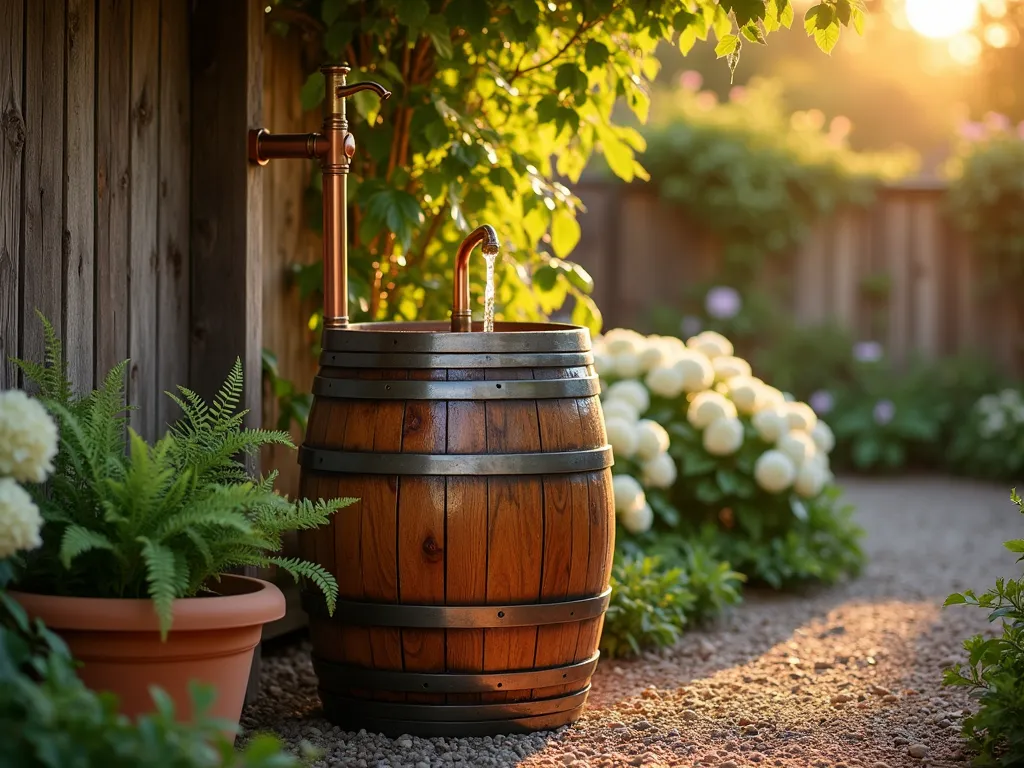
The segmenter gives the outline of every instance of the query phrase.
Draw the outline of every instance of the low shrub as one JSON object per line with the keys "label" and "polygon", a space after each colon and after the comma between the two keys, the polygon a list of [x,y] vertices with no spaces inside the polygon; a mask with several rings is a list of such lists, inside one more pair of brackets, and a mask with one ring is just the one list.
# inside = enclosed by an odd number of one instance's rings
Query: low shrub
{"label": "low shrub", "polygon": [[[944,684],[967,687],[978,700],[979,710],[964,720],[963,734],[976,754],[975,764],[979,766],[1015,766],[1024,764],[1024,577],[1015,579],[998,579],[994,588],[979,596],[970,590],[950,595],[944,605],[969,605],[988,611],[990,622],[1001,621],[1002,634],[995,637],[974,636],[965,641],[964,646],[969,655],[967,665],[958,664],[945,671]],[[1021,554],[1016,562],[1024,562],[1024,538],[1004,542],[1009,551]],[[1024,503],[1014,489],[1011,499],[1024,514]]]}
{"label": "low shrub", "polygon": [[951,467],[966,474],[987,479],[1004,479],[1018,477],[1024,469],[1024,397],[1018,389],[1005,389],[998,393],[985,395],[977,400],[968,412],[967,417],[960,421],[960,428],[953,433],[948,452],[948,459]]}

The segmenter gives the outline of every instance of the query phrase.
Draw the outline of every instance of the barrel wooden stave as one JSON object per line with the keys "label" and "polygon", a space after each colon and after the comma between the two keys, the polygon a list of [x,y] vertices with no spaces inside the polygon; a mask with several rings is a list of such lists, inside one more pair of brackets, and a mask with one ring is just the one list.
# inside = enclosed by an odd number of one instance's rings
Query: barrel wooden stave
{"label": "barrel wooden stave", "polygon": [[[472,605],[555,602],[594,596],[606,589],[610,572],[614,527],[610,471],[525,476],[450,476],[334,475],[303,470],[303,493],[309,497],[354,496],[362,501],[339,512],[330,527],[302,533],[304,551],[336,573],[343,598],[388,603]],[[369,452],[492,454],[567,451],[601,447],[607,443],[597,397],[471,401],[314,399],[307,446]],[[425,629],[341,626],[330,620],[312,617],[315,656],[366,668],[429,672],[495,672],[551,668],[585,660],[595,655],[603,618],[549,625],[488,629]],[[594,374],[590,366],[566,368],[488,369],[368,369],[322,368],[322,377],[451,381],[582,378]],[[352,697],[441,704],[522,702],[576,693],[583,683],[540,688],[472,693],[406,693],[394,691],[339,690]]]}

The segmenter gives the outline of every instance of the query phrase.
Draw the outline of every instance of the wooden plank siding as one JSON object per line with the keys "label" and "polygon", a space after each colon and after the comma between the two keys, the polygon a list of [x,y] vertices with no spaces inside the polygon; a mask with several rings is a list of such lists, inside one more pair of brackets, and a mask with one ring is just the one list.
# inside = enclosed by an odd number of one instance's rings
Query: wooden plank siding
{"label": "wooden plank siding", "polygon": [[[817,223],[796,253],[767,267],[763,284],[787,307],[798,322],[811,326],[831,321],[849,330],[855,338],[883,342],[888,355],[901,364],[916,358],[931,359],[963,353],[981,354],[1012,373],[1024,374],[1021,346],[1015,331],[1019,322],[1012,297],[1000,292],[988,266],[978,263],[968,242],[950,223],[942,187],[933,185],[884,188],[869,208],[843,210]],[[582,237],[572,258],[590,271],[596,280],[595,298],[604,315],[606,328],[623,325],[649,331],[652,307],[677,307],[688,283],[713,279],[723,248],[686,218],[686,213],[659,200],[650,187],[583,181],[574,190],[588,210],[581,215]],[[872,299],[863,288],[868,280],[888,286],[888,296]]]}
{"label": "wooden plank siding", "polygon": [[133,427],[149,440],[160,434],[169,414],[162,391],[190,382],[187,354],[190,302],[189,215],[190,73],[188,63],[191,0],[0,0],[0,305],[0,389],[25,385],[6,357],[42,360],[43,340],[37,309],[53,323],[65,345],[69,374],[78,392],[90,391],[111,367],[129,357],[132,361],[127,384]]}

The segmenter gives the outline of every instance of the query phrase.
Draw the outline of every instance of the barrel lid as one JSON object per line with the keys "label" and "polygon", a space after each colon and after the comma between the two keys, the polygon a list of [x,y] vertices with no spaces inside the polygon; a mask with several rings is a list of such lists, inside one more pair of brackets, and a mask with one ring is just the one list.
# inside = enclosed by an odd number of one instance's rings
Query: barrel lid
{"label": "barrel lid", "polygon": [[465,353],[566,352],[586,352],[591,350],[590,332],[586,327],[556,323],[496,322],[494,332],[483,333],[481,323],[473,323],[473,332],[452,332],[448,322],[380,322],[354,324],[341,328],[326,328],[323,333],[322,347],[325,351],[340,352],[382,352]]}

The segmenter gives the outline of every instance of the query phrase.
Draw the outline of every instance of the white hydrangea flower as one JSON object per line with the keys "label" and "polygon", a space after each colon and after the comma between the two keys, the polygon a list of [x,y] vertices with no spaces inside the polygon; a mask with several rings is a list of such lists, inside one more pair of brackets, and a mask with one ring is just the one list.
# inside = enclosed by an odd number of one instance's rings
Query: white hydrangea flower
{"label": "white hydrangea flower", "polygon": [[762,489],[770,493],[781,493],[791,486],[796,476],[796,467],[790,458],[779,450],[767,450],[755,462],[754,476],[755,480]]}
{"label": "white hydrangea flower", "polygon": [[636,424],[621,417],[612,417],[605,420],[606,429],[608,441],[613,451],[613,456],[621,458],[630,458],[636,454],[638,443]]}
{"label": "white hydrangea flower", "polygon": [[705,331],[694,336],[687,340],[687,346],[691,349],[702,353],[709,358],[732,355],[734,350],[731,342],[719,333],[712,331]]}
{"label": "white hydrangea flower", "polygon": [[805,466],[815,466],[821,474],[823,481],[823,486],[829,484],[835,479],[831,469],[828,457],[826,454],[820,452],[807,462]]}
{"label": "white hydrangea flower", "polygon": [[621,513],[620,518],[624,528],[632,534],[637,535],[645,533],[651,529],[654,518],[653,511],[649,505],[645,503],[637,509],[631,509]]}
{"label": "white hydrangea flower", "polygon": [[784,407],[784,411],[786,415],[787,421],[791,430],[800,430],[810,433],[817,422],[817,416],[811,407],[805,403],[799,402],[789,402]]}
{"label": "white hydrangea flower", "polygon": [[751,420],[752,424],[762,440],[773,445],[783,434],[789,431],[789,423],[782,405],[774,404],[762,408],[754,414]]}
{"label": "white hydrangea flower", "polygon": [[53,462],[58,450],[58,430],[55,422],[41,403],[20,390],[0,391],[0,476],[9,476],[20,482],[42,483],[53,470]]}
{"label": "white hydrangea flower", "polygon": [[687,409],[687,419],[692,426],[702,430],[718,419],[736,417],[737,413],[734,403],[721,394],[712,390],[696,394]]}
{"label": "white hydrangea flower", "polygon": [[646,348],[640,354],[638,359],[643,372],[647,373],[663,365],[666,359],[664,347],[660,342],[660,338],[654,337],[649,337]]}
{"label": "white hydrangea flower", "polygon": [[741,376],[752,376],[752,371],[751,366],[747,361],[735,356],[730,355],[714,357],[711,361],[717,379],[721,381],[726,381],[734,377]]}
{"label": "white hydrangea flower", "polygon": [[636,428],[637,443],[636,454],[642,461],[647,461],[668,450],[670,441],[667,431],[658,423],[648,419],[638,421]]}
{"label": "white hydrangea flower", "polygon": [[606,399],[611,400],[622,399],[634,406],[638,414],[644,414],[650,406],[650,396],[648,391],[642,383],[633,379],[626,379],[613,384],[608,388]]}
{"label": "white hydrangea flower", "polygon": [[616,356],[623,354],[639,355],[646,346],[646,340],[644,336],[630,329],[618,328],[609,331],[602,337],[609,354]]}
{"label": "white hydrangea flower", "polygon": [[818,496],[823,489],[826,483],[826,475],[818,463],[812,461],[800,467],[796,475],[794,482],[794,489],[799,496],[809,499]]}
{"label": "white hydrangea flower", "polygon": [[761,393],[759,400],[759,408],[765,408],[778,405],[782,405],[787,402],[783,393],[775,387],[765,385]]}
{"label": "white hydrangea flower", "polygon": [[787,455],[798,467],[810,460],[817,454],[817,448],[810,434],[802,431],[791,431],[781,436],[777,442],[777,449]]}
{"label": "white hydrangea flower", "polygon": [[705,355],[696,351],[687,349],[682,351],[672,366],[681,374],[683,385],[683,390],[688,393],[702,392],[710,388],[714,381],[715,372],[710,359]]}
{"label": "white hydrangea flower", "polygon": [[12,477],[0,478],[0,560],[10,557],[19,551],[35,549],[43,543],[40,534],[43,522],[39,510],[29,495]]}
{"label": "white hydrangea flower", "polygon": [[646,387],[657,396],[670,399],[678,397],[684,390],[684,378],[681,371],[674,365],[657,367],[650,371],[645,380]]}
{"label": "white hydrangea flower", "polygon": [[632,403],[624,399],[609,399],[602,402],[602,409],[605,419],[620,418],[632,423],[636,423],[639,418],[639,413]]}
{"label": "white hydrangea flower", "polygon": [[811,431],[811,436],[815,444],[820,452],[826,454],[831,453],[835,446],[835,438],[833,432],[827,423],[819,419]]}
{"label": "white hydrangea flower", "polygon": [[1005,407],[1011,407],[1020,404],[1022,400],[1020,392],[1015,389],[1004,389],[999,393],[998,397],[999,403]]}
{"label": "white hydrangea flower", "polygon": [[744,434],[742,422],[737,417],[725,417],[714,420],[705,430],[702,437],[703,445],[706,451],[715,456],[726,456],[734,454],[742,446]]}
{"label": "white hydrangea flower", "polygon": [[982,397],[978,400],[975,407],[983,414],[986,415],[995,411],[1001,406],[1000,401],[998,397],[990,394]]}
{"label": "white hydrangea flower", "polygon": [[979,427],[979,431],[982,437],[989,438],[993,437],[1002,431],[1006,425],[1006,419],[1005,412],[1001,411],[994,411],[986,416]]}
{"label": "white hydrangea flower", "polygon": [[615,375],[614,364],[615,358],[605,351],[600,351],[594,350],[593,355],[594,361],[593,365],[596,373],[601,376]]}
{"label": "white hydrangea flower", "polygon": [[620,514],[627,511],[638,509],[646,504],[646,499],[643,489],[638,481],[630,475],[624,474],[613,475],[613,495],[616,512]]}
{"label": "white hydrangea flower", "polygon": [[674,461],[668,453],[662,453],[643,463],[641,467],[643,484],[651,488],[668,488],[673,485],[677,477],[677,469]]}
{"label": "white hydrangea flower", "polygon": [[685,344],[681,339],[671,336],[662,337],[660,342],[664,356],[665,364],[672,364],[686,354],[688,350]]}
{"label": "white hydrangea flower", "polygon": [[760,379],[749,376],[736,376],[726,380],[726,385],[730,399],[735,403],[739,412],[750,415],[756,413],[759,409],[765,386]]}
{"label": "white hydrangea flower", "polygon": [[611,365],[615,375],[620,378],[629,379],[639,376],[643,371],[643,369],[639,355],[629,352],[623,352],[619,354],[613,355]]}

